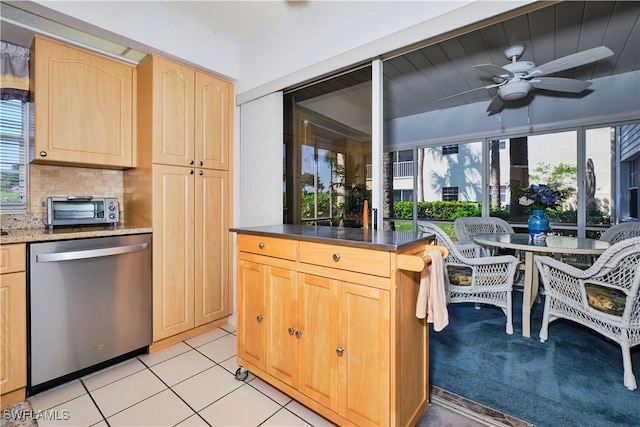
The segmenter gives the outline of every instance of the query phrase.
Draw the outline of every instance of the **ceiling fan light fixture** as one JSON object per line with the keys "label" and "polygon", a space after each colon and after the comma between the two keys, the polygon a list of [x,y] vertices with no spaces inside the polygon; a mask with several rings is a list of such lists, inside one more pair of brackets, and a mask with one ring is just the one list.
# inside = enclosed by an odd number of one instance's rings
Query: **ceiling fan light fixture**
{"label": "ceiling fan light fixture", "polygon": [[506,101],[520,99],[525,97],[529,93],[531,86],[530,82],[525,81],[521,81],[513,80],[499,87],[498,91],[501,98]]}

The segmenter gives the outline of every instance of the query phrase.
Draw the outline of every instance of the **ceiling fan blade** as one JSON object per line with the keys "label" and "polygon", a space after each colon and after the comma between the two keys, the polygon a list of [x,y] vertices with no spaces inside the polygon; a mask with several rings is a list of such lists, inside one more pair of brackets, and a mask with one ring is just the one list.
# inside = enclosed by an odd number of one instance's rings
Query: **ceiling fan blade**
{"label": "ceiling fan blade", "polygon": [[514,77],[513,73],[506,69],[501,67],[494,64],[481,64],[477,65],[473,65],[473,67],[485,73],[493,76],[505,78],[510,77]]}
{"label": "ceiling fan blade", "polygon": [[535,88],[563,92],[578,93],[582,92],[592,84],[591,82],[572,79],[548,77],[530,79],[531,86]]}
{"label": "ceiling fan blade", "polygon": [[491,84],[493,85],[489,85],[481,87],[480,87],[462,92],[443,98],[436,100],[436,102],[438,102],[450,99],[459,96],[472,92],[477,91],[483,89],[488,89],[497,87],[501,85],[502,84]]}
{"label": "ceiling fan blade", "polygon": [[504,106],[504,102],[500,96],[496,95],[488,106],[486,111],[490,113],[490,114],[494,114],[500,112]]}
{"label": "ceiling fan blade", "polygon": [[600,46],[556,59],[532,69],[524,78],[536,77],[551,74],[603,59],[608,57],[614,55],[613,51],[604,46]]}

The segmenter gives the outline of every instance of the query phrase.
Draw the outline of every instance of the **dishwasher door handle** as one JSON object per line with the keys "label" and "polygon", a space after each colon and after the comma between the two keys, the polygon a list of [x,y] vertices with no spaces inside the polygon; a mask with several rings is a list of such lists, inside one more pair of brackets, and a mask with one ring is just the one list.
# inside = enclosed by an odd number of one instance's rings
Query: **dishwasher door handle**
{"label": "dishwasher door handle", "polygon": [[36,255],[36,262],[53,262],[74,260],[94,258],[123,254],[145,250],[149,248],[148,242],[139,244],[87,250],[55,253],[41,254]]}

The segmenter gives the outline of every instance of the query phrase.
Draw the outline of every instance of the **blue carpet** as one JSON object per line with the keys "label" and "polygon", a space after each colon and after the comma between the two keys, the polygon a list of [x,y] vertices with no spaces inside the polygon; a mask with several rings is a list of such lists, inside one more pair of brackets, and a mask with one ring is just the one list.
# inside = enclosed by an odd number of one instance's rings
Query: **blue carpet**
{"label": "blue carpet", "polygon": [[[631,392],[623,386],[622,354],[619,346],[573,322],[558,320],[549,326],[549,338],[544,344],[539,341],[539,331],[542,319],[543,304],[535,304],[531,324],[531,339],[521,336],[521,311],[522,293],[514,291],[514,334],[510,336],[505,333],[505,317],[500,309],[488,306],[476,311],[473,304],[452,304],[448,305],[449,325],[441,332],[430,331],[430,382],[436,386],[541,427],[572,426],[581,427],[640,426],[640,389]],[[640,348],[631,351],[636,378],[640,383]]]}

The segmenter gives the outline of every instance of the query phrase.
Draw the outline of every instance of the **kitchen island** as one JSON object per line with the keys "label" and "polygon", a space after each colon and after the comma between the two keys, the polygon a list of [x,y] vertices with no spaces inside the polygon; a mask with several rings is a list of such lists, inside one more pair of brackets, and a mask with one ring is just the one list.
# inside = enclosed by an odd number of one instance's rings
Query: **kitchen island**
{"label": "kitchen island", "polygon": [[238,265],[237,344],[238,378],[243,379],[247,370],[339,425],[415,425],[428,406],[428,328],[426,320],[416,318],[416,302],[425,246],[434,240],[429,234],[312,226],[274,225],[270,226],[230,229],[237,234],[237,257]]}

